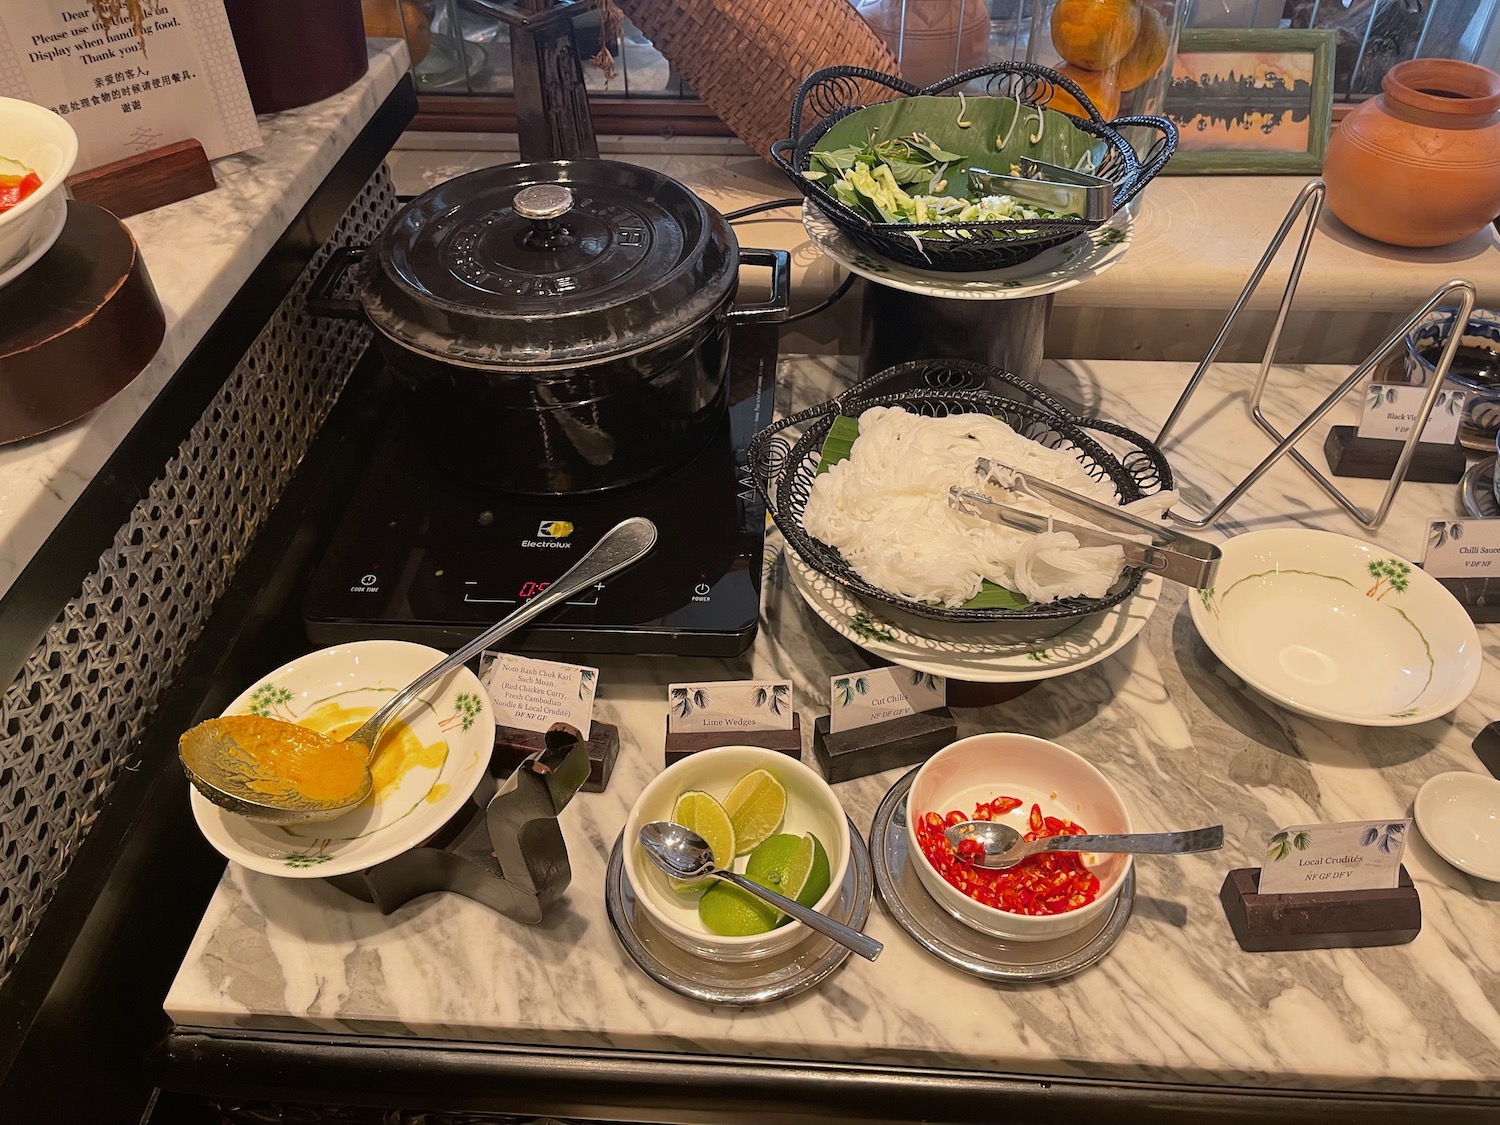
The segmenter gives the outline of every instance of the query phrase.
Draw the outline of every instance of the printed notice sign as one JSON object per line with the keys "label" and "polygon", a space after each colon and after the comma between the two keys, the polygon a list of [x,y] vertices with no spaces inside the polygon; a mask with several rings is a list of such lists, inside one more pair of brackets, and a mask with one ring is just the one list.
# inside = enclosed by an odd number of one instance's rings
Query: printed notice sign
{"label": "printed notice sign", "polygon": [[1500,576],[1500,519],[1431,520],[1422,566],[1426,572],[1437,578],[1482,578]]}
{"label": "printed notice sign", "polygon": [[668,733],[738,730],[792,730],[793,701],[791,681],[719,681],[702,683],[670,684],[668,691]]}
{"label": "printed notice sign", "polygon": [[497,726],[544,733],[555,723],[565,723],[578,729],[585,740],[589,737],[592,711],[598,676],[597,669],[534,659],[503,653],[496,657],[489,673],[489,689]]}
{"label": "printed notice sign", "polygon": [[1398,886],[1400,864],[1411,820],[1365,821],[1289,826],[1271,837],[1257,888],[1261,894],[1284,894],[1352,890],[1388,889]]}
{"label": "printed notice sign", "polygon": [[74,173],[180,141],[197,140],[211,159],[259,146],[262,142],[222,0],[139,0],[140,21],[132,18],[136,4],[99,4],[102,9],[119,13],[107,27],[88,0],[5,0],[0,6],[0,94],[36,103],[63,116],[76,131],[80,147]]}
{"label": "printed notice sign", "polygon": [[888,667],[832,677],[830,687],[830,731],[835,733],[883,722],[942,707],[946,701],[946,678],[899,667]]}
{"label": "printed notice sign", "polygon": [[[1426,386],[1371,383],[1368,389],[1357,433],[1361,437],[1406,441],[1428,391]],[[1452,444],[1456,439],[1465,396],[1463,391],[1445,388],[1439,391],[1420,440],[1427,443]]]}

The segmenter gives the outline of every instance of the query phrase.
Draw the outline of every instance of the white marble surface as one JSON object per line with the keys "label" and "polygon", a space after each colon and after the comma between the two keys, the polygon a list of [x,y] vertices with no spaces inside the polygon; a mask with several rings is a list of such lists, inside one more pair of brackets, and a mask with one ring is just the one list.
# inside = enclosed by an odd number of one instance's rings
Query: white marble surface
{"label": "white marble surface", "polygon": [[[1216,897],[1226,869],[1258,865],[1268,835],[1286,823],[1405,816],[1422,781],[1447,769],[1480,770],[1469,741],[1487,719],[1500,715],[1500,632],[1482,626],[1488,659],[1475,695],[1447,718],[1404,729],[1363,729],[1302,719],[1239,687],[1196,637],[1179,588],[1169,590],[1141,637],[1096,667],[1044,683],[1007,705],[957,711],[961,734],[1008,728],[1055,739],[1090,756],[1125,793],[1142,831],[1224,822],[1228,846],[1214,855],[1139,862],[1140,888],[1127,932],[1105,961],[1065,982],[1019,988],[990,985],[937,961],[902,933],[877,901],[867,928],[887,946],[875,964],[853,959],[813,992],[757,1009],[713,1009],[660,988],[631,962],[615,939],[601,899],[606,859],[632,801],[661,766],[666,682],[776,673],[794,678],[805,731],[826,705],[827,675],[869,663],[806,609],[788,583],[768,583],[762,633],[748,662],[602,661],[599,717],[621,725],[623,749],[608,792],[578,795],[560,815],[574,870],[569,893],[542,925],[529,929],[452,894],[425,895],[387,917],[317,881],[281,880],[229,866],[164,1005],[174,1020],[191,1027],[288,1029],[966,1068],[1007,1072],[1269,1087],[1500,1094],[1500,885],[1475,881],[1444,864],[1417,835],[1405,859],[1422,897],[1424,929],[1411,945],[1376,949],[1246,955],[1234,942]],[[1214,373],[1170,454],[1188,499],[1221,492],[1269,447],[1244,417],[1245,368]],[[1183,364],[1049,364],[1047,384],[1081,405],[1153,434],[1189,371]],[[1217,533],[1294,522],[1358,534],[1290,463],[1268,474]],[[1458,510],[1454,486],[1408,485],[1378,540],[1410,558],[1420,553],[1425,518]],[[1318,397],[1344,370],[1278,373],[1268,402],[1274,418]],[[839,785],[838,792],[862,832],[899,770]],[[798,399],[811,402],[852,370],[847,361],[795,361]],[[1351,482],[1356,499],[1374,502],[1379,483]]]}
{"label": "white marble surface", "polygon": [[259,118],[264,140],[262,147],[213,162],[216,190],[126,219],[165,311],[167,334],[156,356],[128,387],[84,418],[49,434],[0,448],[0,597],[5,593],[72,504],[177,370],[405,73],[408,58],[404,42],[372,42],[369,69],[361,80],[344,92],[309,106]]}

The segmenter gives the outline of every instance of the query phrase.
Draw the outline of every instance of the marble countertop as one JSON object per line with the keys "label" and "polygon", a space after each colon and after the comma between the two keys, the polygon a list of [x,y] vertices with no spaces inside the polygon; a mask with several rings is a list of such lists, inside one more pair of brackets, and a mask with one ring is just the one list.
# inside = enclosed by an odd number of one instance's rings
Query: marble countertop
{"label": "marble countertop", "polygon": [[[662,766],[666,682],[750,676],[791,676],[805,731],[826,708],[829,675],[870,666],[871,660],[812,615],[772,563],[758,642],[745,661],[602,660],[597,717],[620,725],[623,750],[607,792],[577,795],[560,816],[574,871],[570,890],[540,926],[526,927],[452,894],[425,895],[387,916],[317,880],[281,880],[229,865],[164,1004],[183,1028],[268,1029],[983,1070],[1004,1073],[1272,1088],[1436,1093],[1500,1097],[1500,886],[1459,874],[1414,834],[1404,860],[1422,896],[1423,930],[1412,944],[1378,949],[1246,954],[1235,944],[1216,896],[1226,869],[1258,865],[1268,836],[1284,824],[1405,816],[1422,781],[1448,769],[1480,771],[1470,739],[1500,708],[1500,634],[1481,626],[1487,661],[1474,695],[1447,718],[1407,728],[1359,728],[1298,717],[1242,686],[1209,652],[1193,629],[1181,588],[1168,588],[1141,636],[1096,666],[1045,682],[1007,704],[956,710],[960,733],[1013,729],[1059,741],[1090,757],[1124,792],[1140,831],[1223,822],[1228,844],[1219,854],[1139,863],[1139,890],[1127,932],[1105,959],[1077,976],[1047,985],[993,986],[936,960],[899,929],[877,900],[866,929],[887,946],[875,964],[853,958],[813,991],[759,1008],[714,1009],[656,985],[624,953],[605,914],[603,887],[607,857],[635,797]],[[1249,369],[1229,365],[1210,376],[1169,451],[1187,508],[1219,496],[1270,448],[1245,415]],[[1082,408],[1153,435],[1190,371],[1186,364],[1049,363],[1043,382]],[[1365,536],[1289,461],[1273,468],[1210,535],[1294,523]],[[1406,485],[1385,528],[1370,537],[1410,559],[1421,555],[1426,519],[1459,511],[1455,486]],[[1327,367],[1273,373],[1267,410],[1287,427],[1347,371]],[[781,409],[821,400],[853,373],[849,359],[784,359]],[[838,785],[838,794],[862,833],[901,769]],[[1374,504],[1382,482],[1346,482],[1357,502]]]}
{"label": "marble countertop", "polygon": [[85,417],[55,432],[0,448],[0,597],[4,593],[214,322],[406,72],[408,55],[404,42],[372,42],[368,72],[348,90],[312,105],[259,118],[264,141],[259,148],[213,161],[216,190],[134,216],[124,222],[135,238],[166,315],[166,336],[155,357],[127,388]]}

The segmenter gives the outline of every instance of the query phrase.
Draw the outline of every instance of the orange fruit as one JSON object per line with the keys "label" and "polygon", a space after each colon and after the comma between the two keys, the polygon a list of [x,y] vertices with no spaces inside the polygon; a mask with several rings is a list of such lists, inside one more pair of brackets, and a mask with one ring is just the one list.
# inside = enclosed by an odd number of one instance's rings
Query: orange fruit
{"label": "orange fruit", "polygon": [[1052,44],[1064,61],[1087,70],[1104,71],[1118,63],[1128,52],[1136,40],[1141,24],[1141,6],[1138,0],[1058,0],[1051,17],[1050,28]]}
{"label": "orange fruit", "polygon": [[1151,6],[1142,6],[1139,31],[1135,41],[1118,66],[1117,79],[1119,87],[1123,92],[1133,90],[1150,80],[1160,69],[1166,58],[1168,42],[1167,26],[1161,15]]}
{"label": "orange fruit", "polygon": [[[1114,70],[1098,71],[1082,69],[1071,64],[1062,64],[1057,71],[1079,86],[1106,120],[1111,119],[1117,114],[1120,102],[1120,90]],[[1079,102],[1059,85],[1046,105],[1049,108],[1087,118],[1089,114]]]}

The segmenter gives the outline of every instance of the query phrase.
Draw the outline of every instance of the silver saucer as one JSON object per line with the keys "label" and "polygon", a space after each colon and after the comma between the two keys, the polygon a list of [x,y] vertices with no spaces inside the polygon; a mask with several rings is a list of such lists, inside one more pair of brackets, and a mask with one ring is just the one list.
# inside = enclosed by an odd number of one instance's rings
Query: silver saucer
{"label": "silver saucer", "polygon": [[1461,481],[1462,502],[1467,515],[1478,518],[1500,518],[1500,502],[1495,493],[1495,476],[1498,458],[1492,456],[1470,464]]}
{"label": "silver saucer", "polygon": [[1076,933],[1043,942],[1017,942],[986,935],[957,920],[928,893],[909,861],[905,816],[906,796],[917,772],[915,768],[894,783],[874,815],[870,843],[875,882],[888,912],[904,931],[936,957],[968,973],[987,980],[1010,983],[1032,983],[1060,979],[1077,973],[1101,959],[1114,946],[1129,922],[1135,891],[1134,866],[1128,871],[1114,906],[1101,920]]}
{"label": "silver saucer", "polygon": [[[690,998],[712,1004],[753,1005],[784,999],[808,990],[825,979],[851,955],[849,948],[815,933],[781,956],[756,962],[718,962],[690,954],[668,940],[640,907],[623,869],[622,835],[615,842],[608,864],[605,887],[607,912],[615,933],[628,954],[646,974],[664,986]],[[861,835],[851,821],[849,828],[851,855],[838,897],[828,915],[858,929],[868,920],[873,895],[871,857]]]}

